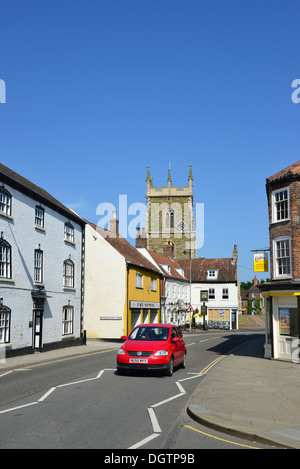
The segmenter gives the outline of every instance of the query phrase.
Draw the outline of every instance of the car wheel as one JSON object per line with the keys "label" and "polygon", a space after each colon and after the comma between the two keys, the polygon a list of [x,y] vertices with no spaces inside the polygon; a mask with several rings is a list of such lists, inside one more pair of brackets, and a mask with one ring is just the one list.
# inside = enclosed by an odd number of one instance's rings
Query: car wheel
{"label": "car wheel", "polygon": [[186,354],[184,354],[184,356],[183,360],[181,364],[181,366],[183,369],[186,368]]}
{"label": "car wheel", "polygon": [[169,365],[168,363],[168,368],[166,374],[167,376],[171,376],[173,375],[174,365],[174,360],[172,356],[170,359]]}

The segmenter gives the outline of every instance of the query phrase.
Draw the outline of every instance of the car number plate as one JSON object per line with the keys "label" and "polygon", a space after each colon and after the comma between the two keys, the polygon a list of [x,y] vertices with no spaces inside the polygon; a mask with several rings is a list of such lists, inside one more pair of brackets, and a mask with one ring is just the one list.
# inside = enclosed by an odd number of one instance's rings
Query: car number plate
{"label": "car number plate", "polygon": [[142,358],[130,358],[130,363],[141,363],[146,364],[148,363],[148,359]]}

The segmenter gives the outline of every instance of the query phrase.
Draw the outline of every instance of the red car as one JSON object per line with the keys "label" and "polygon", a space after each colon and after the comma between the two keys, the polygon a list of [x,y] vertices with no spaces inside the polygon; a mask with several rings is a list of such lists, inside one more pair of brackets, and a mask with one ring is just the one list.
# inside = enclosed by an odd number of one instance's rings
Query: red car
{"label": "red car", "polygon": [[168,376],[172,376],[174,367],[180,365],[185,369],[186,363],[186,349],[184,340],[183,340],[181,331],[176,326],[169,324],[143,324],[135,327],[127,338],[125,335],[120,338],[126,342],[120,348],[117,353],[117,370],[120,375],[128,370],[163,370]]}

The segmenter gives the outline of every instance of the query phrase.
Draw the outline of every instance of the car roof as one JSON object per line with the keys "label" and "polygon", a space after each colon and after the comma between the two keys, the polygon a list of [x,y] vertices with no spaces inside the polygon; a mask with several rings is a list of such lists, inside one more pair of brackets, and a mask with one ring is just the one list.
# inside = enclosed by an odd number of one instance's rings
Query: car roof
{"label": "car roof", "polygon": [[149,324],[139,324],[134,327],[168,327],[166,328],[176,327],[176,326],[172,324],[168,324],[160,323],[159,324],[155,323],[149,323],[151,324],[147,323]]}

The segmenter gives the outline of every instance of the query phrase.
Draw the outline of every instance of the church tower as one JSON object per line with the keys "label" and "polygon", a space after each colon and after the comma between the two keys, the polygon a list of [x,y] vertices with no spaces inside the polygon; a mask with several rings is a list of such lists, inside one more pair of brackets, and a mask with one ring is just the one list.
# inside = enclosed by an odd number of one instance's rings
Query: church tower
{"label": "church tower", "polygon": [[147,167],[147,175],[146,179],[147,187],[147,210],[145,234],[147,246],[148,250],[167,255],[177,259],[188,259],[196,257],[196,237],[194,224],[193,201],[193,185],[192,166],[190,164],[188,180],[188,185],[181,188],[172,185],[171,174],[170,167],[168,172],[167,185],[160,188],[154,187],[150,173],[150,166]]}

